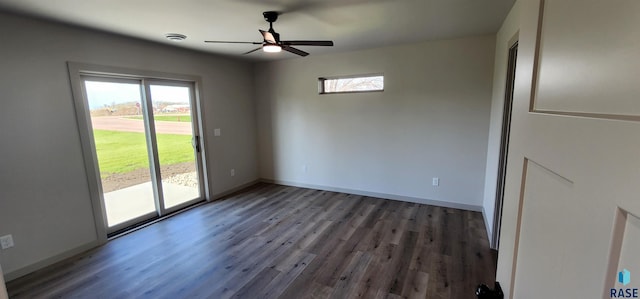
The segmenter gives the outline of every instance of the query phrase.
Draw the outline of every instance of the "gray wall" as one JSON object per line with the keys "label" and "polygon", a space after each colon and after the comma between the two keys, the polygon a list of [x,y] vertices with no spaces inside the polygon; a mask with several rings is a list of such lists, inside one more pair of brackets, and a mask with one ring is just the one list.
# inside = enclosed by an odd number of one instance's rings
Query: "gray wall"
{"label": "gray wall", "polygon": [[[137,40],[0,13],[0,36],[3,40],[0,52],[0,158],[0,235],[13,234],[16,247],[0,252],[0,262],[8,278],[16,271],[92,244],[97,239],[94,223],[66,62],[71,61],[139,69],[201,76],[203,84],[203,110],[206,122],[206,139],[209,158],[209,176],[213,194],[219,194],[257,179],[256,129],[253,96],[252,68],[249,63]],[[222,136],[213,138],[213,128],[222,128]],[[229,168],[236,168],[236,177],[230,177]]]}
{"label": "gray wall", "polygon": [[[262,178],[294,185],[310,186],[426,203],[480,210],[482,205],[492,89],[495,35],[396,46],[339,54],[312,56],[306,58],[256,64],[255,72],[260,166],[260,174]],[[385,73],[385,91],[380,93],[318,95],[317,77],[368,73]],[[440,177],[440,186],[434,188],[431,184],[432,177]]]}

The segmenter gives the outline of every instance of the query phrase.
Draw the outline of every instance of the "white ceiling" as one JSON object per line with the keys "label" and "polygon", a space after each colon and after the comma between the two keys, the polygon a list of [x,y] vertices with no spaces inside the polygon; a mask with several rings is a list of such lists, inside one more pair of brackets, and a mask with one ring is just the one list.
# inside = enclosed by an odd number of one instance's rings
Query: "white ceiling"
{"label": "white ceiling", "polygon": [[[274,24],[274,29],[281,34],[282,40],[334,40],[335,47],[319,47],[299,46],[299,48],[312,54],[330,53],[431,40],[496,33],[515,0],[297,0],[93,0],[0,0],[0,9],[148,40],[203,51],[252,59],[278,59],[298,57],[290,53],[267,54],[259,51],[242,57],[242,53],[257,47],[249,44],[206,44],[203,40],[263,41],[258,29],[268,29],[268,23],[263,20],[262,12],[272,10],[284,12]],[[164,36],[167,32],[187,35],[187,40],[180,42],[167,41]]]}

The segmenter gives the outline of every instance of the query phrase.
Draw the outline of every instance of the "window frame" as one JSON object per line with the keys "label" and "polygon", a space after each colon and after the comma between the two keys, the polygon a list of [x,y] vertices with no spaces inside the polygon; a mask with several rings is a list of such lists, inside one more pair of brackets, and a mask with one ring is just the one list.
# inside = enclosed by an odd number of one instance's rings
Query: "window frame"
{"label": "window frame", "polygon": [[[318,80],[318,94],[321,95],[340,94],[363,93],[382,92],[385,90],[384,85],[384,73],[370,73],[366,74],[347,75],[341,76],[319,77]],[[359,78],[369,78],[372,77],[382,77],[383,85],[382,89],[361,90],[341,91],[325,91],[325,81],[330,80],[348,79]]]}

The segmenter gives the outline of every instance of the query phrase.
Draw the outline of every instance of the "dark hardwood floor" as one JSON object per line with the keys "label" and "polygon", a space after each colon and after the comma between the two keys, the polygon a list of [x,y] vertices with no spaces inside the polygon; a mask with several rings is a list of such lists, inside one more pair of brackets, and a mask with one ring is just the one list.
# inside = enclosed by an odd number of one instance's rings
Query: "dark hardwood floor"
{"label": "dark hardwood floor", "polygon": [[496,254],[489,247],[481,213],[346,194],[268,184],[259,184],[228,198],[203,205],[110,241],[105,245],[8,283],[10,298],[232,298],[475,298],[474,291],[476,285],[481,282],[494,285]]}

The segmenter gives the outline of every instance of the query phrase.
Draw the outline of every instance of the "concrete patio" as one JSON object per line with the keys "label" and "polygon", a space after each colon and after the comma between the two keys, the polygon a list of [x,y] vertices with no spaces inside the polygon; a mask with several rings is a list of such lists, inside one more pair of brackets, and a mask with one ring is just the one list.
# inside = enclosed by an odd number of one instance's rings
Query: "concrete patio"
{"label": "concrete patio", "polygon": [[[125,188],[115,191],[105,193],[104,196],[108,225],[112,226],[154,211],[156,210],[154,200],[151,181]],[[163,181],[165,207],[169,208],[199,197],[200,196],[198,188],[194,187],[188,187]]]}

